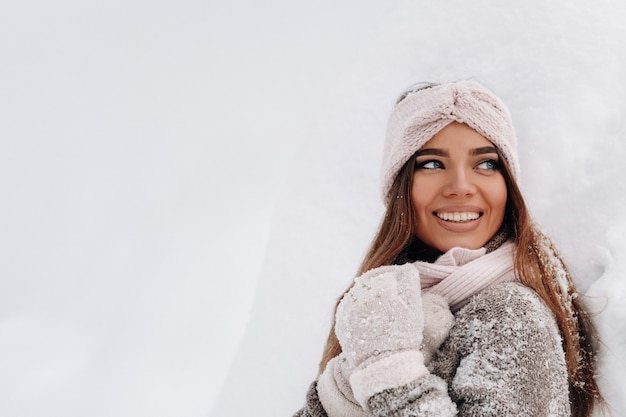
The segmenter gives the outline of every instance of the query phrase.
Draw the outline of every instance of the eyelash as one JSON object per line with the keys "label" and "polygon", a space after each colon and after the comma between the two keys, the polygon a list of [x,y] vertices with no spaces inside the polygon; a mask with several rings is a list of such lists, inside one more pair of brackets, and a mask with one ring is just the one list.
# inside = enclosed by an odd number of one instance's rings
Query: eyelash
{"label": "eyelash", "polygon": [[[444,165],[441,161],[437,160],[428,160],[421,162],[417,163],[415,170],[424,170],[445,169]],[[479,162],[476,166],[477,168],[482,169],[489,171],[497,171],[501,168],[500,161],[493,159],[488,159]],[[487,168],[481,168],[479,167],[484,164],[488,164],[491,166]],[[436,166],[431,167],[427,167],[428,164],[435,164]]]}
{"label": "eyelash", "polygon": [[[416,165],[415,169],[418,170],[427,169],[425,170],[439,169],[444,168],[444,166],[442,162],[437,160],[428,160],[421,162]],[[431,164],[431,163],[438,164],[438,166],[436,167],[427,168],[426,165]]]}
{"label": "eyelash", "polygon": [[482,165],[487,163],[490,164],[490,168],[483,168],[490,171],[495,171],[499,170],[501,166],[499,161],[494,159],[489,159],[487,160],[482,161],[476,166],[479,167]]}

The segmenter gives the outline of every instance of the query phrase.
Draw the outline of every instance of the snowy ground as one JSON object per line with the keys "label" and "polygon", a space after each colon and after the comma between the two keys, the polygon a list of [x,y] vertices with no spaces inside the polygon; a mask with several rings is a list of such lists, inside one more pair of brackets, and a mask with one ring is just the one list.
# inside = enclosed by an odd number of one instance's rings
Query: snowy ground
{"label": "snowy ground", "polygon": [[602,385],[618,416],[625,415],[626,291],[626,221],[619,216],[626,206],[624,123],[626,105],[624,28],[625,6],[611,1],[526,1],[513,7],[494,0],[433,2],[401,0],[298,3],[283,0],[238,2],[139,0],[103,2],[29,0],[2,5],[0,16],[0,193],[0,416],[288,416],[302,404],[307,384],[314,378],[334,301],[351,278],[379,220],[378,171],[385,122],[395,95],[414,81],[475,77],[493,88],[511,108],[519,134],[524,189],[537,219],[551,232],[576,271],[581,289],[591,297],[606,348],[602,358]]}

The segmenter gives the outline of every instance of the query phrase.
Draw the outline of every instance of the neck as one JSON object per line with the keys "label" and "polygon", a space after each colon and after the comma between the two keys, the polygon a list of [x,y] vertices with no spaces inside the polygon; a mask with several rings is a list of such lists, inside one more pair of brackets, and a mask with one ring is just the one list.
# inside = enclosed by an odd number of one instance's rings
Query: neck
{"label": "neck", "polygon": [[[409,262],[421,261],[433,263],[444,253],[439,250],[426,244],[414,236],[412,240],[409,244],[398,256],[394,262],[394,264],[403,264]],[[487,254],[497,249],[505,242],[509,239],[509,233],[502,227],[484,246],[487,250]]]}

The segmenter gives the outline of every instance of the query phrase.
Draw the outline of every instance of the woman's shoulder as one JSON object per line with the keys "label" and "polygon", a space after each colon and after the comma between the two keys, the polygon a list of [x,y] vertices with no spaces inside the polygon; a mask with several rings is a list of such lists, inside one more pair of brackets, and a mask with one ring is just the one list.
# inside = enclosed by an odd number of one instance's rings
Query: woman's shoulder
{"label": "woman's shoulder", "polygon": [[551,311],[535,291],[517,282],[508,282],[494,285],[473,296],[466,305],[454,314],[455,319],[447,341],[449,348],[462,356],[476,350],[478,346],[487,349],[499,349],[513,344],[528,343],[544,346],[551,345],[556,346],[560,345],[560,334],[555,317]]}
{"label": "woman's shoulder", "polygon": [[554,315],[550,309],[534,290],[517,282],[508,282],[494,285],[473,296],[467,304],[455,314],[455,323],[451,331],[458,339],[468,339],[461,344],[468,343],[472,344],[471,339],[480,343],[490,343],[497,339],[506,345],[508,338],[534,340],[543,344],[551,342],[555,344],[560,344],[560,332]]}
{"label": "woman's shoulder", "polygon": [[497,415],[569,415],[567,375],[567,369],[559,331],[553,314],[535,291],[519,283],[510,282],[494,285],[473,296],[469,302],[455,314],[455,322],[448,337],[429,366],[431,371],[448,382],[452,399],[460,406],[459,415],[495,415],[483,410],[497,411]]}
{"label": "woman's shoulder", "polygon": [[446,341],[442,347],[443,353],[438,356],[437,371],[441,377],[450,378],[456,371],[460,359],[469,356],[491,358],[495,355],[507,363],[525,364],[528,369],[532,368],[529,363],[549,362],[554,364],[555,369],[560,369],[563,375],[567,375],[565,368],[564,353],[561,347],[561,337],[555,317],[547,306],[535,291],[517,282],[508,282],[494,285],[473,296],[465,306],[455,313],[455,322]]}
{"label": "woman's shoulder", "polygon": [[530,320],[535,320],[547,316],[552,317],[552,313],[545,303],[534,290],[518,282],[507,282],[494,285],[489,287],[472,297],[469,302],[456,314],[462,316],[473,316],[499,318],[503,319],[513,317],[520,319],[526,318]]}

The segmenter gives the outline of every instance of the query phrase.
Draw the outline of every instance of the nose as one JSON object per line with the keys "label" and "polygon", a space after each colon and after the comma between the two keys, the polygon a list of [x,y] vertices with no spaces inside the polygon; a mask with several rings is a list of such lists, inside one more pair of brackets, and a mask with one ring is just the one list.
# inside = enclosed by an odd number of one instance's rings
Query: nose
{"label": "nose", "polygon": [[444,188],[444,195],[447,197],[461,197],[473,195],[476,191],[476,186],[472,180],[472,174],[462,169],[457,170],[450,170],[449,176],[446,184]]}

